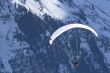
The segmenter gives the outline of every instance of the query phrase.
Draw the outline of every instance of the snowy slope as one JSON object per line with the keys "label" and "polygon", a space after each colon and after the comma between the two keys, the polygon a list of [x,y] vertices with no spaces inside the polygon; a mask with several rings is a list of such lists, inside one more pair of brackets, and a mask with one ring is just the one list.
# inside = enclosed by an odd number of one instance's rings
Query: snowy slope
{"label": "snowy slope", "polygon": [[[110,73],[110,20],[110,9],[109,4],[110,6],[110,1],[108,0],[55,0],[0,0],[0,73]],[[91,27],[98,33],[99,37],[95,37],[92,33],[86,30],[80,29],[74,30],[70,30],[62,35],[57,39],[56,40],[53,45],[49,45],[49,38],[52,33],[57,29],[63,25],[65,25],[69,23],[81,23],[87,25]],[[80,57],[80,67],[77,69],[75,69],[72,63],[73,60],[74,62],[74,58],[76,55],[76,48],[82,49],[80,51],[81,56]]]}
{"label": "snowy slope", "polygon": [[0,10],[1,8],[0,13],[0,61],[1,61],[3,65],[4,66],[0,68],[0,70],[1,68],[0,73],[8,73],[6,72],[12,73],[13,71],[9,62],[9,60],[11,60],[14,56],[15,58],[15,53],[13,53],[13,51],[18,49],[22,49],[29,46],[25,41],[23,43],[23,41],[21,42],[19,41],[15,38],[14,38],[16,34],[16,32],[20,33],[19,29],[18,28],[17,23],[15,21],[13,16],[12,16],[15,11],[11,11],[11,9],[14,10],[14,7],[9,7],[14,5],[10,5],[11,3],[9,1],[5,0],[2,1],[2,0],[0,2],[0,8],[1,6]]}
{"label": "snowy slope", "polygon": [[[58,19],[63,19],[64,17],[66,17],[66,12],[61,8],[55,5],[60,5],[60,3],[58,1],[55,1],[55,0],[41,0],[41,4],[38,2],[33,0],[27,0],[25,3],[22,2],[22,0],[13,0],[13,3],[19,4],[19,5],[24,6],[27,10],[30,10],[34,14],[39,16],[42,17],[44,14],[47,14],[55,18],[58,18]],[[41,4],[43,4],[41,5]],[[56,14],[57,13],[57,14]]]}

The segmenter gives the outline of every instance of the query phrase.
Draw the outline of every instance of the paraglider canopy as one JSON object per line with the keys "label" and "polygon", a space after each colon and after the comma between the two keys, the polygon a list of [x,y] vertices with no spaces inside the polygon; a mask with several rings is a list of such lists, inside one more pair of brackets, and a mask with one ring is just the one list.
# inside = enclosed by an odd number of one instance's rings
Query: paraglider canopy
{"label": "paraglider canopy", "polygon": [[70,24],[63,26],[58,29],[52,34],[50,38],[49,43],[52,44],[53,42],[58,36],[67,31],[70,29],[75,28],[81,28],[86,29],[90,31],[96,36],[98,36],[98,35],[95,30],[90,27],[86,25],[76,23],[74,24]]}

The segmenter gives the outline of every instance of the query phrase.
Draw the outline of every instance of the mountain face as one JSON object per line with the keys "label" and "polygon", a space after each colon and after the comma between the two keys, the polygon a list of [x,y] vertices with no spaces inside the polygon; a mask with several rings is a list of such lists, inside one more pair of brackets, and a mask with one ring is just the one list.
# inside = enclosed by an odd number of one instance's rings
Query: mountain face
{"label": "mountain face", "polygon": [[[110,6],[110,0],[58,0],[0,0],[0,73],[110,73],[110,20],[110,9],[109,4]],[[62,26],[69,24],[70,23],[79,23],[90,26],[91,27],[98,33],[98,37],[94,36],[90,31],[83,29],[73,29],[68,31],[64,33],[56,39],[52,45],[49,44],[49,39],[53,32]],[[79,56],[78,60],[80,65],[78,68],[75,68],[72,62],[75,62],[77,56]]]}

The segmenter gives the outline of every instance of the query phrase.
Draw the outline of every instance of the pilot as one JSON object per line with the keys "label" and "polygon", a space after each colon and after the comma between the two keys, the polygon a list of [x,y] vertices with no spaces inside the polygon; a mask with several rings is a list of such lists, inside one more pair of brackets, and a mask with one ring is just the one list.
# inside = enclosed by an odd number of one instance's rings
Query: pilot
{"label": "pilot", "polygon": [[71,66],[77,68],[79,68],[80,64],[78,60],[76,61],[70,61]]}
{"label": "pilot", "polygon": [[74,65],[75,68],[78,68],[80,66],[79,62],[75,62]]}

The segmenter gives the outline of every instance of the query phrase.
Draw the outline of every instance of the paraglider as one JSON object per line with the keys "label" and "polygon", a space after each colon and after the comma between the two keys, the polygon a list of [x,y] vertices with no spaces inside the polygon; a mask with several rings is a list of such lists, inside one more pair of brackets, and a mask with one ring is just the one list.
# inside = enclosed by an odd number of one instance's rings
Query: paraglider
{"label": "paraglider", "polygon": [[[95,36],[98,37],[98,35],[97,32],[93,29],[92,28],[86,25],[83,25],[83,24],[78,24],[78,23],[75,23],[75,24],[70,24],[61,27],[55,31],[56,31],[50,36],[49,42],[51,46],[53,42],[56,38],[65,32],[73,28],[83,28],[83,29],[86,29],[92,32]],[[69,61],[72,67],[74,66],[75,68],[78,68],[81,65],[79,64],[79,59],[77,58],[76,61],[73,61],[71,60]],[[77,49],[79,49],[77,48]],[[77,41],[76,41],[77,42]],[[77,56],[78,57],[78,56]]]}
{"label": "paraglider", "polygon": [[63,33],[73,28],[81,28],[86,29],[90,31],[94,34],[96,35],[94,36],[98,36],[98,35],[95,30],[90,27],[86,25],[80,24],[70,24],[63,26],[58,29],[52,34],[50,38],[52,40],[49,40],[49,43],[52,44],[55,39]]}

